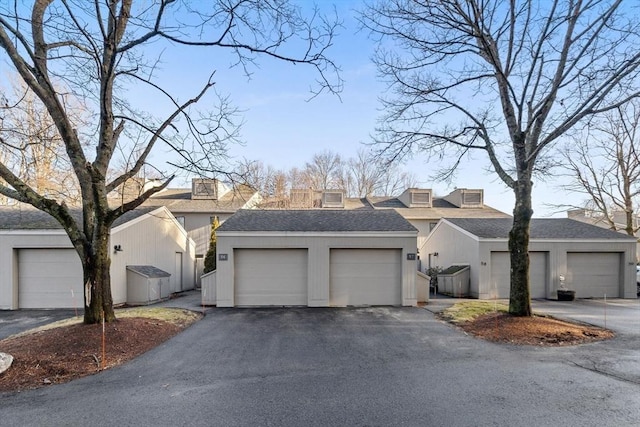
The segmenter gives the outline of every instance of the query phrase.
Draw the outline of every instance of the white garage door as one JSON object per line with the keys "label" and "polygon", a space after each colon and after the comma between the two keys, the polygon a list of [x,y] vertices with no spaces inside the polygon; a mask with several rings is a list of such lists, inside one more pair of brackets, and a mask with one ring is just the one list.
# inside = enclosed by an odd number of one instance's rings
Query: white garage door
{"label": "white garage door", "polygon": [[[488,292],[491,298],[509,298],[510,294],[510,256],[509,252],[491,252],[491,280]],[[530,267],[529,271],[530,281],[530,294],[531,298],[546,298],[546,284],[548,268],[547,264],[548,252],[530,252]]]}
{"label": "white garage door", "polygon": [[234,253],[234,267],[235,275],[234,284],[235,306],[268,306],[272,305],[283,306],[307,305],[307,267],[308,257],[306,249],[236,249]]}
{"label": "white garage door", "polygon": [[402,305],[402,267],[401,250],[397,249],[332,249],[330,255],[330,306],[367,305]]}
{"label": "white garage door", "polygon": [[18,286],[19,290],[18,303],[20,308],[62,308],[83,307],[83,296],[82,289],[83,273],[79,257],[74,249],[20,249],[18,255],[19,273]]}
{"label": "white garage door", "polygon": [[566,284],[567,288],[575,290],[577,298],[587,298],[592,297],[603,298],[606,293],[607,297],[620,297],[620,266],[621,254],[617,253],[567,253],[567,271]]}

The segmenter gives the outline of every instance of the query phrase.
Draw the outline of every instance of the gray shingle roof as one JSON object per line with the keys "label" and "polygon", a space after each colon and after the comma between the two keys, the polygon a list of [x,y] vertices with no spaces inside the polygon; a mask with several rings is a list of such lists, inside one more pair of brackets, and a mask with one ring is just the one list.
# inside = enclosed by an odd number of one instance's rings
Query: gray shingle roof
{"label": "gray shingle roof", "polygon": [[[632,237],[628,236],[609,230],[588,224],[566,218],[547,218],[543,219],[532,219],[530,230],[530,239],[619,239],[636,240]],[[509,232],[512,226],[513,218],[446,218],[446,220],[480,238],[508,238]]]}
{"label": "gray shingle roof", "polygon": [[250,199],[256,194],[257,191],[245,185],[238,185],[237,187],[225,194],[219,199],[191,199],[191,189],[168,189],[153,196],[146,201],[142,206],[166,206],[173,214],[186,213],[214,213],[219,212],[232,213],[245,206]]}
{"label": "gray shingle roof", "polygon": [[372,232],[418,232],[413,226],[399,214],[393,210],[279,210],[240,210],[224,222],[218,230],[222,232],[227,231],[241,231],[258,232],[262,231],[285,232],[349,232],[353,231]]}
{"label": "gray shingle roof", "polygon": [[[21,204],[14,207],[0,207],[0,229],[63,229],[57,220],[48,214],[27,205]],[[114,227],[130,221],[158,208],[156,207],[141,207],[124,214],[115,221],[113,225]],[[80,223],[82,215],[80,208],[70,208],[72,216]]]}
{"label": "gray shingle roof", "polygon": [[137,273],[143,276],[150,278],[154,278],[167,277],[171,276],[171,274],[154,266],[146,265],[127,265],[126,269]]}

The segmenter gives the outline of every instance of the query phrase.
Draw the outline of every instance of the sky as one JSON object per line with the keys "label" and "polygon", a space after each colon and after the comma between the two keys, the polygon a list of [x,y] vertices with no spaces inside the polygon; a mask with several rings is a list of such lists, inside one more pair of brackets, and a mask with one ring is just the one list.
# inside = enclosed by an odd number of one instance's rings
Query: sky
{"label": "sky", "polygon": [[[301,168],[315,154],[327,149],[346,157],[354,156],[358,149],[371,142],[377,119],[381,116],[379,98],[384,93],[385,85],[378,79],[376,69],[371,59],[377,43],[366,32],[359,30],[355,9],[361,8],[362,1],[320,1],[321,10],[331,12],[333,5],[344,25],[328,54],[341,67],[345,90],[339,96],[323,94],[311,100],[309,89],[316,77],[312,68],[262,58],[258,60],[259,68],[254,69],[249,81],[239,68],[219,67],[215,77],[217,91],[230,96],[231,102],[242,111],[243,126],[241,130],[241,137],[245,144],[231,147],[230,154],[233,158],[259,160],[278,169],[287,170],[293,167]],[[515,201],[512,192],[495,175],[486,171],[488,163],[483,153],[477,153],[461,165],[455,179],[449,184],[436,181],[431,177],[437,164],[431,163],[417,152],[411,159],[407,159],[400,165],[404,171],[415,173],[421,188],[431,188],[437,196],[444,196],[456,188],[484,188],[484,203],[511,215]],[[571,198],[554,184],[537,182],[534,186],[533,203],[535,217],[558,216],[563,217],[567,214],[547,205],[565,203]],[[208,70],[208,59],[201,57],[197,59],[192,56],[183,59],[190,62],[189,68],[195,70],[199,67]],[[191,80],[190,74],[185,75],[182,61],[177,61],[182,68],[182,82]],[[581,199],[576,197],[572,203],[579,204]],[[183,179],[181,184],[186,185],[187,180]],[[169,59],[167,66],[173,66]],[[308,4],[302,0],[297,3]]]}
{"label": "sky", "polygon": [[[377,120],[381,115],[379,97],[384,94],[385,86],[378,78],[375,66],[371,60],[377,43],[366,32],[359,30],[356,9],[361,8],[362,1],[320,1],[321,9],[330,12],[333,6],[344,24],[328,54],[341,67],[344,89],[339,97],[326,93],[311,100],[309,89],[316,77],[311,68],[277,62],[272,60],[259,60],[259,65],[249,81],[238,68],[229,70],[221,67],[216,75],[219,91],[228,94],[234,105],[241,110],[244,123],[240,134],[246,145],[231,147],[230,156],[239,159],[259,160],[278,169],[288,170],[294,167],[301,168],[315,154],[327,149],[346,157],[354,156],[358,149],[371,142]],[[483,188],[485,204],[507,213],[512,214],[515,199],[512,193],[495,175],[486,171],[488,163],[483,153],[478,153],[460,165],[456,178],[449,184],[432,180],[432,174],[437,165],[418,153],[401,164],[402,170],[416,174],[420,188],[432,188],[437,196],[444,196],[456,188]],[[579,204],[582,198],[569,196],[555,184],[538,182],[534,184],[533,204],[535,217],[566,217],[566,213],[550,205],[564,203]],[[180,63],[183,68],[197,69],[205,61],[191,57],[189,64]],[[308,4],[304,0],[297,3]]]}
{"label": "sky", "polygon": [[[183,100],[193,96],[214,70],[215,91],[223,96],[228,96],[233,106],[241,111],[240,119],[244,123],[239,134],[244,144],[231,146],[228,154],[232,160],[260,160],[266,165],[286,171],[294,167],[303,168],[313,155],[328,149],[348,159],[366,144],[371,143],[377,120],[381,115],[379,98],[384,94],[385,86],[378,78],[375,65],[371,61],[377,42],[364,30],[360,30],[356,17],[363,6],[363,0],[316,0],[321,13],[331,14],[335,10],[342,25],[332,47],[326,53],[340,68],[345,90],[338,96],[325,93],[310,100],[310,89],[317,76],[311,67],[293,64],[263,57],[258,59],[249,80],[240,67],[232,67],[233,57],[223,50],[178,48],[173,47],[162,52],[161,73],[163,85]],[[488,161],[483,153],[478,153],[461,164],[455,177],[450,184],[432,179],[438,164],[415,152],[412,158],[406,159],[400,165],[401,169],[416,176],[420,187],[433,189],[436,196],[444,196],[456,188],[483,188],[485,204],[510,214],[514,205],[513,193],[493,174],[487,172]],[[547,204],[580,204],[581,197],[565,195],[557,183],[535,182],[533,196],[534,216],[567,216]],[[134,88],[130,96],[142,99],[141,105],[160,116],[164,113],[157,106],[157,100]],[[174,159],[165,149],[156,149],[151,159],[163,169],[162,163]],[[173,182],[171,186],[188,186],[191,178],[182,176]],[[310,12],[313,2],[305,0],[290,0]],[[148,49],[150,59],[157,52]]]}

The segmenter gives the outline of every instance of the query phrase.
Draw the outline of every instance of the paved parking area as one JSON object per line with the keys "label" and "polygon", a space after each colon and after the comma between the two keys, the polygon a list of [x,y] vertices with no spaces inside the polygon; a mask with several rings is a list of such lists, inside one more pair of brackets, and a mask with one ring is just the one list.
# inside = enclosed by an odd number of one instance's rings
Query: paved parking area
{"label": "paved parking area", "polygon": [[523,347],[492,344],[465,335],[423,308],[297,309],[208,309],[205,318],[172,339],[130,363],[71,383],[27,392],[2,395],[2,423],[9,425],[207,425],[242,426],[247,425],[300,426],[353,425],[357,426],[420,425],[475,426],[479,425],[606,426],[634,425],[640,417],[640,376],[609,364],[609,357],[626,358],[640,367],[638,341],[616,340],[568,348]]}

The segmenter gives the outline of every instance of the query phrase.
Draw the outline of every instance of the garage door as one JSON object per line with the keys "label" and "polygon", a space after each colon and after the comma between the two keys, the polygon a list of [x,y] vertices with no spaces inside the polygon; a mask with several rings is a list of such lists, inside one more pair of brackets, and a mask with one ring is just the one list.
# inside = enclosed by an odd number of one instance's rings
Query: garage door
{"label": "garage door", "polygon": [[332,249],[330,255],[330,306],[391,305],[402,305],[402,261],[400,249]]}
{"label": "garage door", "polygon": [[234,253],[234,267],[235,273],[234,284],[235,306],[267,306],[271,305],[284,306],[307,305],[307,263],[308,257],[306,249],[236,249]]}
{"label": "garage door", "polygon": [[79,257],[74,249],[20,249],[18,256],[18,267],[19,308],[62,308],[83,307],[82,279],[83,273]]}
{"label": "garage door", "polygon": [[603,298],[605,294],[609,297],[619,297],[620,293],[620,266],[621,254],[617,253],[567,253],[567,275],[566,279],[567,287],[576,291],[576,297],[581,298],[587,298],[592,297]]}
{"label": "garage door", "polygon": [[[510,256],[509,252],[491,252],[491,280],[488,292],[491,298],[509,298],[510,294]],[[547,261],[548,257],[546,252],[530,252],[530,269],[529,273],[530,279],[530,294],[531,298],[546,298],[546,284],[548,268]]]}

